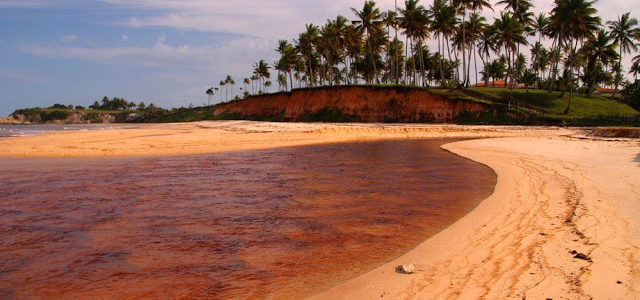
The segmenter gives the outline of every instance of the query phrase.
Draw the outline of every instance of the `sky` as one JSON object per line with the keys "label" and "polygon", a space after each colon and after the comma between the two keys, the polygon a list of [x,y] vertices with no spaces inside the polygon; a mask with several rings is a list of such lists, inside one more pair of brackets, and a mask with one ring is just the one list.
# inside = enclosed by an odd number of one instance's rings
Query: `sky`
{"label": "sky", "polygon": [[[152,103],[166,108],[203,105],[207,102],[206,89],[215,85],[229,73],[237,82],[251,75],[251,65],[262,58],[271,63],[277,59],[275,48],[279,39],[295,39],[307,23],[322,24],[340,14],[353,19],[352,7],[361,8],[364,0],[72,0],[0,0],[0,112],[0,116],[9,114],[16,109],[35,106],[46,107],[58,103],[87,106],[103,97],[123,97],[130,101]],[[601,0],[596,4],[603,21],[612,20],[627,11],[640,18],[640,5],[634,0]],[[550,12],[554,0],[534,0],[535,12]],[[383,9],[393,9],[395,0],[378,0],[377,5]],[[489,20],[504,7],[496,6],[495,12],[484,11]],[[427,7],[432,1],[420,0]],[[217,94],[214,101],[221,101]]]}

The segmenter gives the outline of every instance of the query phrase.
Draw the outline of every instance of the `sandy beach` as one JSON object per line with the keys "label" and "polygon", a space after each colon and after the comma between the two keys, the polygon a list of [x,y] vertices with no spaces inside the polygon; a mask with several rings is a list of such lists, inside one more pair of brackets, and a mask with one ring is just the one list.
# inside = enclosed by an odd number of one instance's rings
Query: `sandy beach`
{"label": "sandy beach", "polygon": [[[195,154],[368,140],[443,137],[466,137],[475,139],[443,145],[446,150],[489,166],[499,175],[494,193],[466,216],[404,255],[313,297],[311,299],[479,299],[640,299],[640,144],[638,140],[610,141],[586,138],[583,130],[562,128],[438,125],[265,123],[241,121],[167,124],[144,124],[135,129],[60,132],[39,136],[0,139],[0,158],[136,156]],[[400,264],[415,264],[415,274],[400,274],[394,270]]]}

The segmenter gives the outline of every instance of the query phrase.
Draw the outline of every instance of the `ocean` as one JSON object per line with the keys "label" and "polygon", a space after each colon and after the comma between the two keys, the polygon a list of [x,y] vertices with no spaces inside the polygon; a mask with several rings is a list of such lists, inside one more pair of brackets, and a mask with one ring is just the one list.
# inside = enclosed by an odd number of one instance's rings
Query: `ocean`
{"label": "ocean", "polygon": [[26,136],[41,135],[51,131],[66,131],[89,130],[100,130],[119,129],[136,128],[136,125],[125,125],[117,124],[119,125],[107,124],[89,124],[85,125],[0,125],[0,138],[5,137],[17,137]]}

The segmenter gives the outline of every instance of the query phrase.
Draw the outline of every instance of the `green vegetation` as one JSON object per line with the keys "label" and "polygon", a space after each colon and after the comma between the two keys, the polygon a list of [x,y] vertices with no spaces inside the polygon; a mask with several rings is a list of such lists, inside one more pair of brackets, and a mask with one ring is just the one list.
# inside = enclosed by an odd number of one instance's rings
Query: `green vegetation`
{"label": "green vegetation", "polygon": [[153,115],[157,115],[166,110],[158,107],[151,103],[148,107],[142,102],[136,105],[134,102],[129,102],[122,98],[115,97],[111,99],[104,97],[100,104],[97,100],[88,109],[83,106],[66,105],[57,103],[47,108],[36,107],[16,110],[11,115],[15,117],[20,116],[24,121],[32,123],[60,122],[64,122],[70,117],[75,116],[73,122],[86,122],[91,123],[114,122],[130,122],[135,121],[142,116]]}
{"label": "green vegetation", "polygon": [[[432,0],[424,6],[417,0],[406,0],[403,7],[385,11],[379,9],[374,1],[365,1],[361,7],[351,8],[351,18],[340,15],[322,25],[307,24],[302,32],[294,40],[280,40],[276,49],[280,58],[270,65],[261,60],[254,64],[252,76],[244,80],[243,96],[268,92],[269,69],[274,69],[280,91],[309,87],[372,84],[400,85],[425,87],[440,86],[432,92],[454,99],[476,101],[497,101],[509,107],[513,104],[529,112],[562,119],[638,114],[621,103],[594,95],[606,88],[615,96],[622,88],[632,86],[625,76],[622,64],[624,56],[637,52],[640,41],[640,29],[638,21],[627,12],[615,19],[605,22],[599,17],[594,5],[596,1],[584,0],[556,0],[550,12],[534,15],[534,0],[501,0],[493,5],[487,0],[462,0],[458,1]],[[503,90],[465,90],[472,86],[473,77],[477,86],[503,86]],[[629,73],[636,77],[640,72],[640,55],[634,58]],[[488,20],[480,14],[483,8],[501,12],[492,20]],[[234,83],[228,75],[220,84],[220,89]],[[426,46],[429,39],[438,46],[433,51]],[[212,88],[206,91],[210,97],[217,88]],[[625,101],[633,106],[633,99],[627,97]],[[529,95],[524,95],[519,88],[525,90]]]}
{"label": "green vegetation", "polygon": [[625,103],[634,108],[640,110],[640,81],[635,81],[635,83],[628,85],[622,93],[623,97]]}
{"label": "green vegetation", "polygon": [[578,117],[591,117],[601,115],[636,115],[638,112],[626,104],[606,96],[595,95],[590,98],[580,95],[574,95],[573,98],[572,110],[568,115],[564,114],[569,95],[562,96],[560,92],[548,92],[544,90],[518,90],[509,91],[508,89],[500,88],[471,88],[472,91],[495,98],[502,99],[508,99],[510,93],[512,93],[512,100],[516,103],[520,103],[538,110],[547,115],[555,116]]}

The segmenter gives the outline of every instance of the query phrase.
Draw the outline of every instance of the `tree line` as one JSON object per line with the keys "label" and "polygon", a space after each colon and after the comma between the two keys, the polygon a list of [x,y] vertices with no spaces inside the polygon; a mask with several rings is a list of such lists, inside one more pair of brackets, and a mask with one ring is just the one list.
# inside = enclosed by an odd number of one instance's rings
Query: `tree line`
{"label": "tree line", "polygon": [[[536,15],[532,12],[533,2],[528,0],[501,0],[492,5],[488,0],[434,0],[425,6],[418,0],[406,0],[403,7],[385,11],[377,7],[375,1],[365,1],[361,8],[351,8],[352,19],[340,15],[321,26],[308,23],[295,40],[280,40],[276,49],[280,58],[270,64],[261,60],[252,65],[252,74],[244,79],[240,88],[244,97],[269,92],[272,69],[280,91],[306,87],[364,84],[397,84],[429,87],[466,88],[472,86],[489,86],[491,82],[501,81],[502,86],[511,90],[519,86],[532,87],[570,94],[565,113],[570,111],[572,95],[577,91],[589,96],[599,87],[612,87],[615,95],[621,86],[631,85],[624,76],[630,73],[636,81],[640,70],[640,55],[634,56],[629,71],[623,70],[622,61],[624,56],[637,52],[640,41],[639,21],[627,12],[608,22],[603,22],[594,6],[597,0],[556,0],[550,12]],[[229,88],[233,96],[235,82],[230,75],[217,86],[208,89],[209,101],[215,93],[220,93],[221,100],[229,100]],[[479,13],[485,9],[502,11],[492,20],[488,20]],[[430,41],[438,46],[433,50],[426,45]]]}

